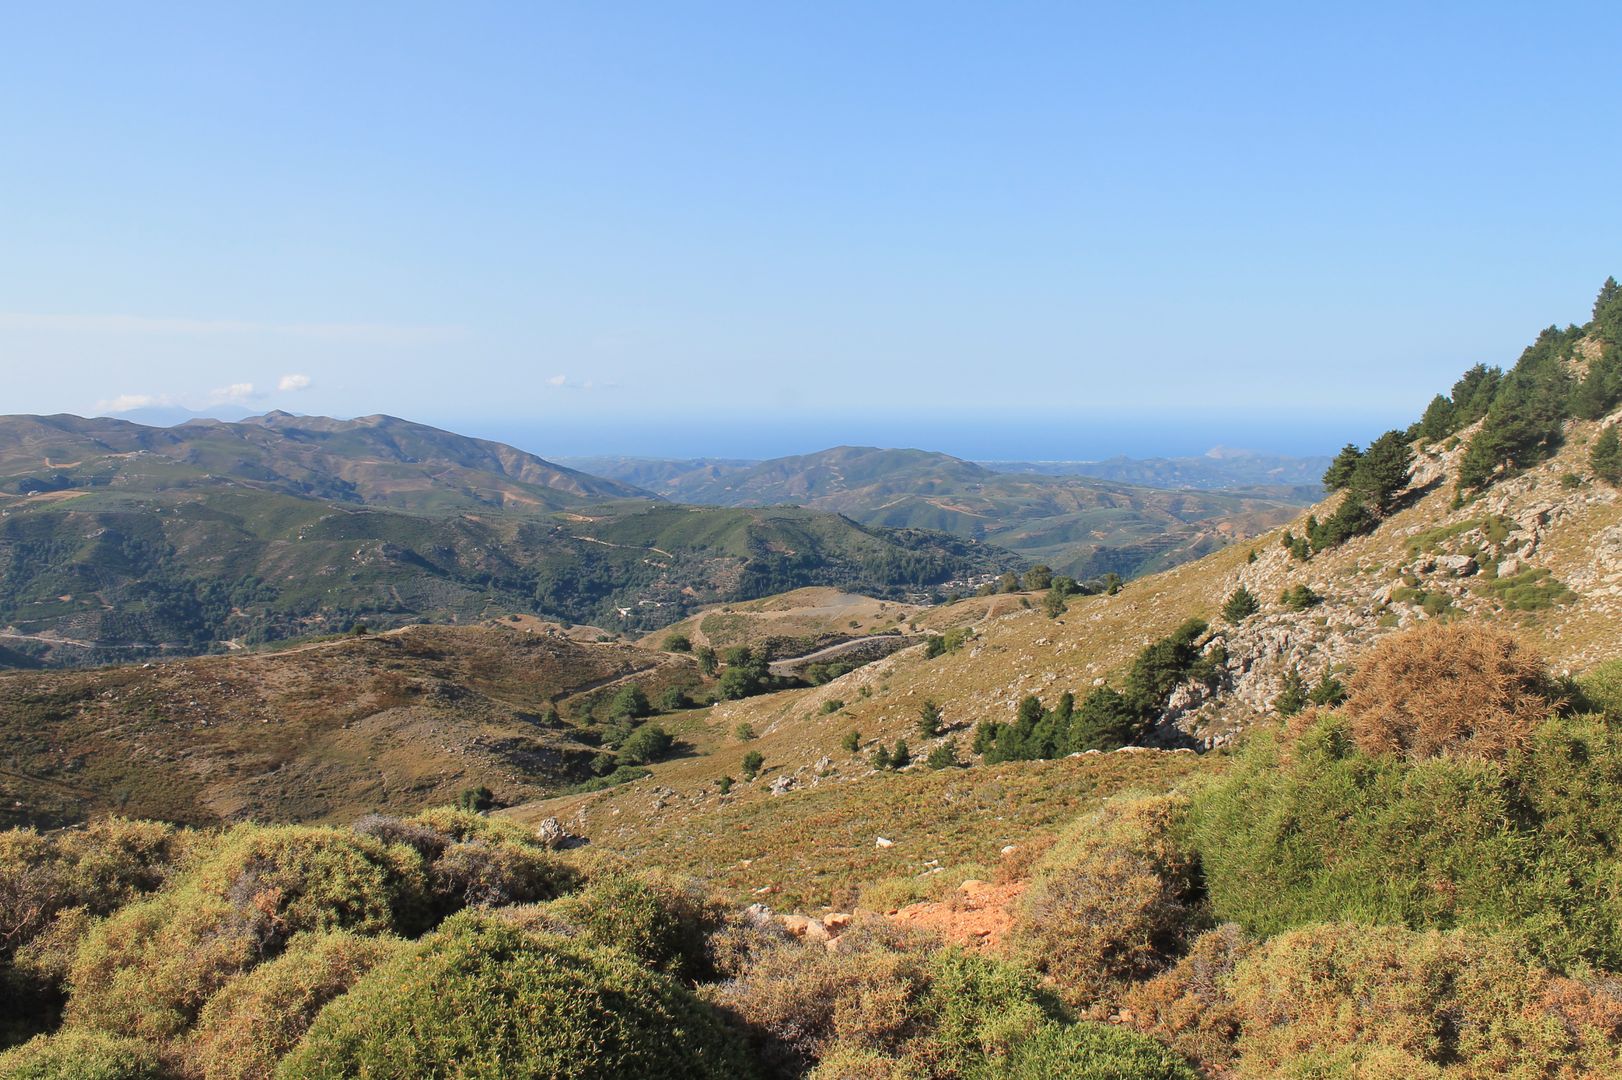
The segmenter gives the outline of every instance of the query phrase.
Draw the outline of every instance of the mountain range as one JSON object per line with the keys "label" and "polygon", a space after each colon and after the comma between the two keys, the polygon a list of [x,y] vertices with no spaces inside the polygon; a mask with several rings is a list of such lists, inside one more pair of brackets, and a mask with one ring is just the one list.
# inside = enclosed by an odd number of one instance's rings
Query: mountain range
{"label": "mountain range", "polygon": [[[990,467],[936,452],[849,446],[755,463],[709,459],[687,461],[599,458],[573,460],[570,464],[686,502],[727,506],[792,504],[839,513],[868,525],[934,529],[1006,548],[1064,574],[1086,579],[1112,572],[1128,578],[1182,562],[1279,523],[1322,493],[1320,484],[1287,482],[1225,490],[1172,489],[1071,475],[1050,475],[1034,466]],[[1301,481],[1303,466],[1295,464],[1277,474],[1281,481]],[[1145,462],[1140,472],[1157,477],[1171,475],[1155,462]],[[1276,460],[1261,472],[1283,470]]]}
{"label": "mountain range", "polygon": [[515,611],[638,631],[673,621],[699,605],[817,584],[907,596],[1019,567],[1019,557],[989,545],[915,529],[868,528],[836,514],[791,508],[740,509],[679,507],[630,485],[570,470],[515,449],[388,417],[343,421],[274,413],[240,422],[194,421],[172,428],[151,428],[116,420],[21,416],[0,418],[0,645],[11,662],[93,662],[221,650],[368,625],[385,628],[413,621],[466,622]]}

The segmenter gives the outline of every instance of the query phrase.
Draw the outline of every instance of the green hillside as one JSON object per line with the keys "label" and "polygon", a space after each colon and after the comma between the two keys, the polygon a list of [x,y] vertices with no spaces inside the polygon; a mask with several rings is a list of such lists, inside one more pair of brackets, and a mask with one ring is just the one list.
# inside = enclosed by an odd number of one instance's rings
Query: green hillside
{"label": "green hillside", "polygon": [[53,661],[112,661],[161,652],[202,652],[229,641],[242,645],[347,629],[357,621],[383,627],[411,622],[467,622],[510,612],[528,612],[626,630],[644,630],[676,620],[697,606],[819,584],[894,596],[1014,564],[1009,553],[938,534],[866,528],[834,515],[798,509],[755,510],[701,509],[630,503],[553,516],[496,511],[423,515],[226,486],[135,493],[113,489],[72,490],[7,500],[0,533],[0,644],[19,653]]}
{"label": "green hillside", "polygon": [[1002,472],[943,454],[917,450],[840,447],[820,452],[757,463],[716,461],[652,462],[635,459],[591,459],[591,467],[672,498],[691,502],[730,506],[793,504],[840,513],[868,525],[936,530],[1009,549],[1064,574],[1085,579],[1112,572],[1129,578],[1184,562],[1290,519],[1296,507],[1315,500],[1320,490],[1282,485],[1245,491],[1175,490],[1033,471]]}

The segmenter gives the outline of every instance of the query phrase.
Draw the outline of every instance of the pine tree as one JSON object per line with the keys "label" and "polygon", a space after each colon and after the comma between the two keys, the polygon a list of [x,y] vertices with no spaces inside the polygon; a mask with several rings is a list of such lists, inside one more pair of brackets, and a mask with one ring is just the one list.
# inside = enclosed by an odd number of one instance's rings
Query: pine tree
{"label": "pine tree", "polygon": [[1056,619],[1067,611],[1066,593],[1055,585],[1045,595],[1043,601],[1043,611],[1050,619]]}
{"label": "pine tree", "polygon": [[899,739],[891,755],[891,767],[895,769],[903,769],[912,762],[908,745],[904,739]]}
{"label": "pine tree", "polygon": [[1452,401],[1444,395],[1437,394],[1425,410],[1418,424],[1417,437],[1427,442],[1432,442],[1446,437],[1456,430],[1456,409]]}
{"label": "pine tree", "polygon": [[1590,456],[1591,466],[1595,475],[1613,486],[1622,486],[1622,438],[1619,438],[1617,427],[1613,425],[1605,429],[1596,439],[1592,447]]}
{"label": "pine tree", "polygon": [[1326,669],[1308,694],[1310,702],[1315,705],[1332,709],[1346,700],[1347,693],[1343,684],[1331,674],[1330,669]]}
{"label": "pine tree", "polygon": [[946,768],[955,768],[961,765],[957,755],[956,739],[949,739],[934,747],[926,759],[926,766],[932,770],[938,770]]}
{"label": "pine tree", "polygon": [[1240,585],[1227,599],[1223,606],[1221,614],[1225,621],[1236,626],[1260,610],[1259,601],[1244,585]]}
{"label": "pine tree", "polygon": [[1323,477],[1324,487],[1331,492],[1342,489],[1349,483],[1362,456],[1362,451],[1354,444],[1347,444],[1338,454],[1326,471]]}
{"label": "pine tree", "polygon": [[943,714],[941,707],[932,700],[926,700],[920,708],[918,730],[921,737],[925,739],[935,738],[940,732],[940,727]]}
{"label": "pine tree", "polygon": [[1288,717],[1298,714],[1309,702],[1302,678],[1297,668],[1292,667],[1285,677],[1281,691],[1274,703],[1275,710],[1282,716]]}
{"label": "pine tree", "polygon": [[1398,495],[1408,486],[1413,460],[1413,452],[1401,431],[1389,431],[1375,440],[1359,460],[1347,485],[1349,497],[1357,499],[1382,516],[1394,506]]}

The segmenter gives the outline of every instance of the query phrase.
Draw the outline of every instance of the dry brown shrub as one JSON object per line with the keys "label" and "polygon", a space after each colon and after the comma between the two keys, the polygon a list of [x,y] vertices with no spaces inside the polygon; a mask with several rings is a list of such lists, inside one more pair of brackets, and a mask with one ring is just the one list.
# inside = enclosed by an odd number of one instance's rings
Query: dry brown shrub
{"label": "dry brown shrub", "polygon": [[1525,744],[1538,726],[1561,704],[1542,659],[1509,635],[1478,623],[1427,624],[1387,637],[1366,653],[1350,681],[1350,698],[1342,711],[1351,719],[1353,737],[1364,752],[1400,754],[1417,760],[1447,754],[1497,760]]}
{"label": "dry brown shrub", "polygon": [[860,1050],[893,1055],[912,1032],[915,1020],[914,1004],[927,990],[927,974],[919,940],[890,929],[880,920],[862,920],[842,935],[838,953],[815,944],[794,943],[759,954],[742,978],[700,989],[703,998],[733,1015],[759,1038],[761,1055],[771,1065],[790,1075],[801,1075],[836,1042],[851,1052]]}
{"label": "dry brown shrub", "polygon": [[1510,943],[1474,932],[1415,932],[1399,928],[1333,924],[1292,931],[1269,940],[1239,965],[1226,983],[1242,1027],[1237,1075],[1258,1078],[1284,1075],[1433,1076],[1472,1080],[1503,1076],[1554,1077],[1616,1076],[1622,1068],[1613,1025],[1615,1001],[1606,1001],[1602,991],[1559,979],[1524,959]]}
{"label": "dry brown shrub", "polygon": [[1179,963],[1147,982],[1132,987],[1124,996],[1122,1016],[1140,1032],[1156,1037],[1207,1068],[1220,1069],[1230,1065],[1236,1056],[1235,1043],[1240,1031],[1239,1017],[1226,988],[1226,981],[1238,964],[1255,951],[1256,945],[1237,924],[1224,924],[1199,936]]}
{"label": "dry brown shrub", "polygon": [[1128,983],[1153,975],[1177,956],[1200,918],[1194,902],[1193,861],[1175,839],[1175,827],[1187,807],[1187,799],[1173,794],[1113,800],[1075,825],[1044,857],[1030,888],[1024,893],[1009,940],[1015,952],[1053,981],[1059,995],[1075,1006],[1103,1005]]}

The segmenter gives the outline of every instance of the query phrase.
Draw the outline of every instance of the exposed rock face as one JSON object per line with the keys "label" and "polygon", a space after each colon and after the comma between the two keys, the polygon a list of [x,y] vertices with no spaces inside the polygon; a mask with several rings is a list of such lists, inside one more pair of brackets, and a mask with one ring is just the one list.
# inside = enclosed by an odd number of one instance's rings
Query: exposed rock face
{"label": "exposed rock face", "polygon": [[[1263,602],[1263,611],[1237,625],[1215,624],[1206,643],[1207,653],[1220,647],[1225,659],[1207,680],[1183,684],[1172,693],[1152,735],[1157,745],[1209,748],[1273,712],[1273,703],[1293,669],[1310,685],[1326,672],[1340,674],[1380,636],[1427,619],[1461,613],[1487,619],[1511,617],[1500,582],[1546,577],[1575,591],[1554,603],[1587,607],[1597,622],[1622,614],[1622,524],[1616,524],[1618,492],[1595,481],[1577,486],[1558,482],[1571,463],[1560,459],[1494,485],[1482,498],[1456,506],[1451,496],[1462,445],[1450,451],[1419,452],[1405,505],[1374,533],[1298,561],[1276,543],[1264,545],[1225,587],[1228,592],[1242,584]],[[1324,601],[1301,612],[1283,610],[1277,602],[1283,590],[1299,583],[1309,586]],[[1591,662],[1609,654],[1596,645],[1567,661]]]}

